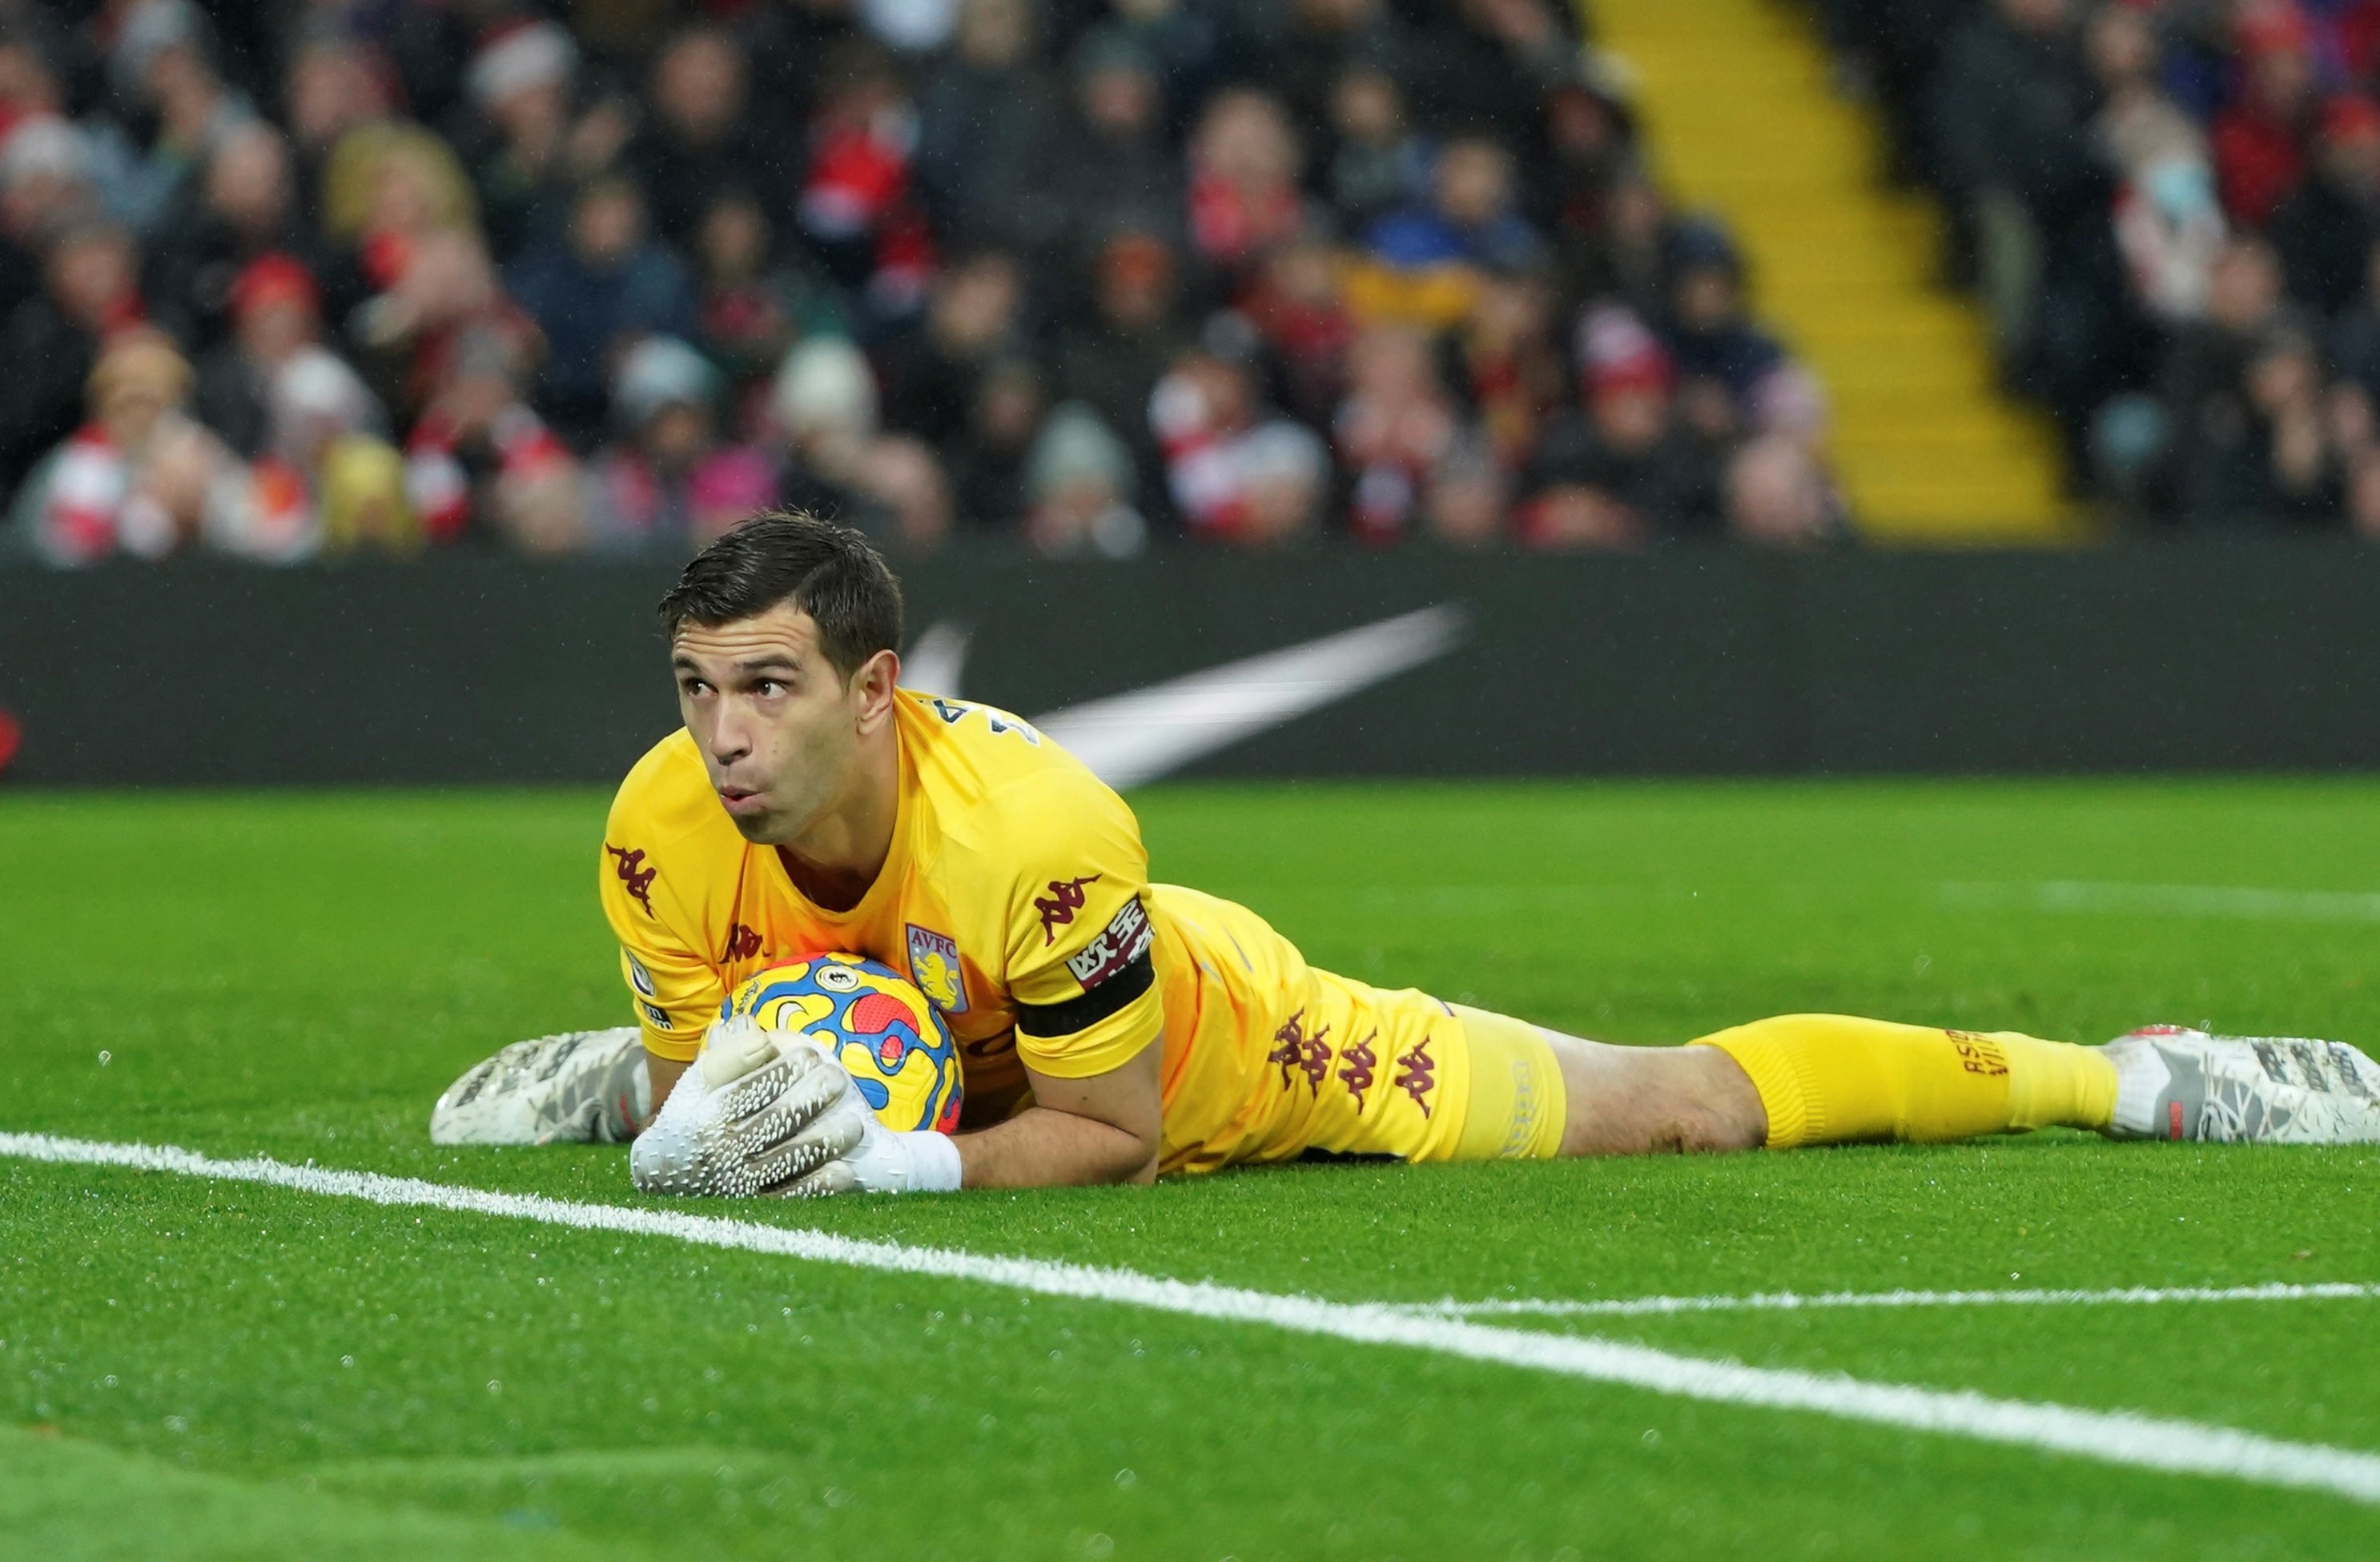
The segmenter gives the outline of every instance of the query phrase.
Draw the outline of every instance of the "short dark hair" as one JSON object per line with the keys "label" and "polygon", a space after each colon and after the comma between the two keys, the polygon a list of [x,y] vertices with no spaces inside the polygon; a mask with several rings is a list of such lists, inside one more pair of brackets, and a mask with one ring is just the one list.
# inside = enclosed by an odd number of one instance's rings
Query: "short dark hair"
{"label": "short dark hair", "polygon": [[824,656],[847,678],[879,650],[897,649],[903,636],[904,606],[898,580],[863,533],[796,509],[758,513],[714,539],[686,564],[676,585],[662,599],[658,609],[672,640],[686,623],[710,627],[759,615],[785,601],[814,619]]}

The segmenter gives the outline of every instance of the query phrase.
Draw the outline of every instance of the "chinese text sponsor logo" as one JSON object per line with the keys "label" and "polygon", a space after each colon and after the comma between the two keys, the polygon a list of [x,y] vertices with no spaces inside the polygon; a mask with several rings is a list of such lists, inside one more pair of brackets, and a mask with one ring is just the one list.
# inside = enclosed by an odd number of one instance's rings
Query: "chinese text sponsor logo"
{"label": "chinese text sponsor logo", "polygon": [[1304,1029],[1302,1009],[1274,1033],[1275,1048],[1268,1055],[1267,1061],[1281,1066],[1282,1088],[1290,1089],[1293,1074],[1303,1074],[1311,1089],[1318,1092],[1328,1073],[1333,1052],[1326,1041],[1330,1027],[1323,1025],[1309,1035]]}
{"label": "chinese text sponsor logo", "polygon": [[758,931],[739,922],[732,923],[724,943],[721,959],[722,964],[750,960],[759,954],[763,947],[763,938]]}
{"label": "chinese text sponsor logo", "polygon": [[1058,927],[1071,924],[1086,902],[1085,886],[1102,878],[1098,873],[1067,880],[1051,880],[1049,884],[1050,895],[1038,898],[1032,902],[1039,916],[1045,938],[1045,948],[1054,941],[1055,931]]}
{"label": "chinese text sponsor logo", "polygon": [[1152,940],[1152,930],[1144,907],[1136,897],[1124,902],[1106,928],[1080,951],[1067,959],[1067,967],[1086,992],[1096,987],[1132,964],[1147,952]]}
{"label": "chinese text sponsor logo", "polygon": [[1437,1063],[1426,1051],[1432,1038],[1426,1037],[1397,1059],[1398,1072],[1392,1082],[1394,1087],[1405,1091],[1427,1119],[1432,1109],[1427,1097],[1437,1083],[1435,1073]]}
{"label": "chinese text sponsor logo", "polygon": [[628,895],[638,902],[649,918],[654,915],[650,898],[650,888],[657,875],[657,868],[645,866],[646,853],[641,849],[623,849],[606,843],[604,849],[615,858],[615,874]]}
{"label": "chinese text sponsor logo", "polygon": [[947,1014],[962,1013],[968,1008],[964,977],[956,941],[949,936],[913,925],[907,925],[907,945],[911,978],[937,1009]]}

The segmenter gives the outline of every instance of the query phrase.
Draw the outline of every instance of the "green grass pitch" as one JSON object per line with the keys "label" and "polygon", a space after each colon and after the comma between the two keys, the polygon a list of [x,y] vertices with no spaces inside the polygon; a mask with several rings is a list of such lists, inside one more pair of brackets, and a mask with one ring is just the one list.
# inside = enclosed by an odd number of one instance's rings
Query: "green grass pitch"
{"label": "green grass pitch", "polygon": [[[179,1177],[0,1160],[0,1552],[29,1556],[942,1557],[1351,1559],[1781,1556],[2362,1558],[2380,1555],[2380,1509],[2324,1496],[1789,1412],[1725,1407],[1435,1355],[930,1279]],[[1182,787],[1136,797],[1159,876],[1247,901],[1327,966],[1626,1042],[1671,1042],[1765,1013],[1827,1009],[2093,1040],[2155,1019],[2380,1041],[2372,905],[2380,882],[2380,784],[2273,783]],[[635,1203],[619,1149],[440,1152],[425,1140],[428,1105],[453,1074],[506,1039],[625,1017],[593,890],[601,794],[0,795],[0,1129],[159,1143],[617,1204]],[[1054,1257],[1353,1302],[2380,1280],[2380,1154],[2121,1146],[2063,1132],[1970,1146],[1550,1166],[1298,1168],[1129,1189],[729,1208],[717,1213],[982,1253]],[[2380,1302],[2356,1300],[1515,1320],[1711,1358],[2211,1423],[2301,1442],[2380,1451]],[[2086,887],[2238,887],[2263,898]]]}

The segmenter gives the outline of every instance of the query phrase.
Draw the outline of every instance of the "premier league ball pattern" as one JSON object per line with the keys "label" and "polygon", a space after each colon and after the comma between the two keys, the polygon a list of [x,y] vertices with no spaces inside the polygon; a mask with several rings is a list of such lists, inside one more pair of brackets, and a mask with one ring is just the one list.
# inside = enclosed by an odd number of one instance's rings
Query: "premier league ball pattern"
{"label": "premier league ball pattern", "polygon": [[941,1017],[915,986],[877,961],[835,951],[764,969],[740,985],[722,1006],[721,1018],[747,1013],[764,1030],[798,1033],[823,1047],[844,1066],[881,1124],[897,1131],[955,1131],[963,1095],[955,1045]]}

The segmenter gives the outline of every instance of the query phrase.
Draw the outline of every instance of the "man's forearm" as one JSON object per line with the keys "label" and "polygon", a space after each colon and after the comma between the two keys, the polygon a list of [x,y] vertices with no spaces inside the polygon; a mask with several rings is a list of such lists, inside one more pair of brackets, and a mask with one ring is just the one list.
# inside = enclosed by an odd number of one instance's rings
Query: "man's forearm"
{"label": "man's forearm", "polygon": [[965,1188],[1018,1188],[1153,1181],[1158,1168],[1157,1145],[1122,1128],[1050,1108],[1034,1107],[988,1129],[956,1136]]}
{"label": "man's forearm", "polygon": [[690,1062],[663,1059],[647,1050],[643,1057],[650,1087],[650,1108],[647,1122],[659,1114],[679,1080],[691,1066]]}

